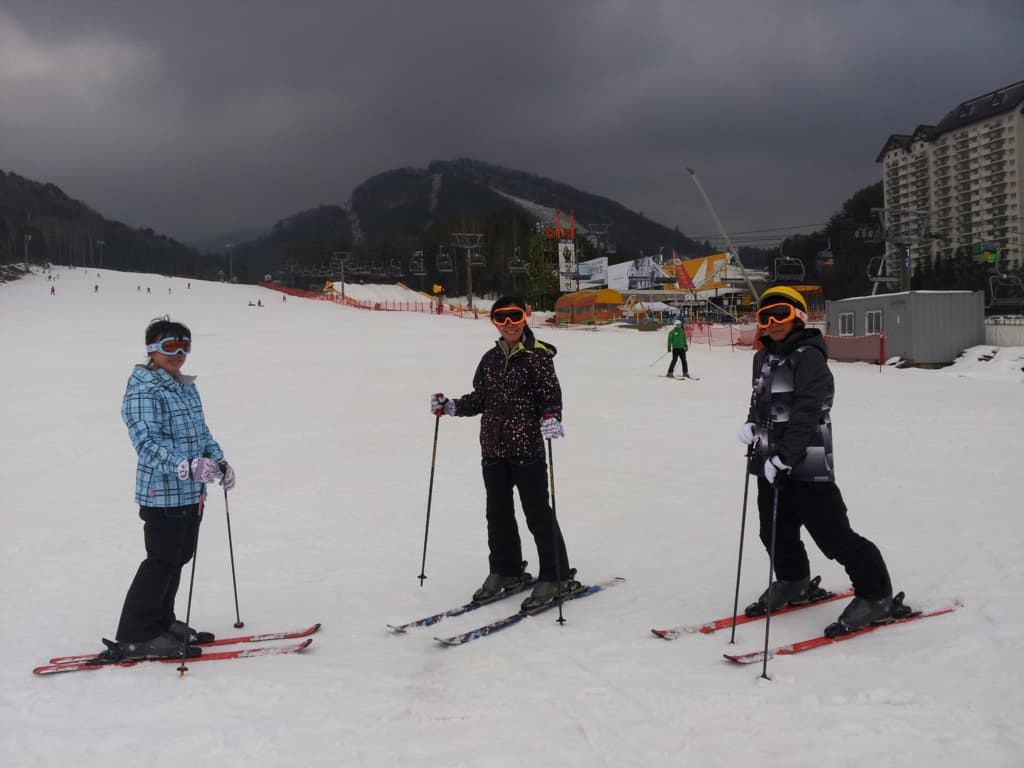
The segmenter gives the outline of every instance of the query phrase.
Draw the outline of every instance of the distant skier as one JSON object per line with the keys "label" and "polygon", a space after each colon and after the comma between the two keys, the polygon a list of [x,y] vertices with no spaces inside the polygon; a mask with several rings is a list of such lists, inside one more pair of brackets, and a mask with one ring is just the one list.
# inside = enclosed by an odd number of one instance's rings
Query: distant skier
{"label": "distant skier", "polygon": [[51,296],[55,296],[55,286],[51,286],[50,290],[50,294]]}
{"label": "distant skier", "polygon": [[582,588],[569,564],[565,545],[549,502],[544,440],[563,437],[561,388],[552,362],[557,350],[553,345],[536,340],[526,321],[526,305],[521,299],[509,296],[497,299],[489,316],[501,335],[492,349],[484,354],[473,377],[473,392],[453,400],[438,392],[431,397],[431,414],[459,416],[481,415],[480,434],[483,479],[486,491],[486,512],[490,573],[473,596],[473,601],[485,601],[507,591],[517,591],[525,581],[521,542],[515,516],[513,489],[517,488],[528,527],[533,536],[539,558],[538,583],[522,605],[523,610],[533,610]]}
{"label": "distant skier", "polygon": [[[200,397],[192,376],[180,373],[192,346],[188,327],[165,316],[151,321],[145,332],[148,363],[136,366],[129,378],[121,414],[138,457],[136,480],[136,502],[140,505],[139,517],[143,520],[146,558],[140,565],[126,596],[114,644],[109,641],[105,659],[117,659],[181,657],[185,642],[212,641],[210,633],[199,633],[175,618],[174,607],[182,567],[194,556],[206,484],[219,479],[225,491],[234,488],[235,474],[206,425]],[[201,649],[189,647],[188,656],[199,655]]]}
{"label": "distant skier", "polygon": [[689,378],[687,358],[686,355],[688,344],[683,324],[681,320],[677,320],[668,335],[667,340],[667,350],[672,352],[672,358],[666,376],[669,377],[674,377],[674,371],[677,360],[682,362],[682,373],[684,378]]}
{"label": "distant skier", "polygon": [[98,293],[99,287],[98,289],[98,284],[95,284],[94,287],[94,293]]}
{"label": "distant skier", "polygon": [[[891,618],[894,608],[890,576],[882,556],[875,544],[851,530],[845,503],[834,479],[830,412],[834,395],[834,380],[827,364],[827,351],[820,330],[807,328],[807,302],[797,290],[778,285],[761,294],[757,323],[762,346],[753,359],[753,391],[746,423],[740,428],[739,439],[754,448],[748,464],[749,472],[757,476],[760,537],[766,548],[770,547],[774,493],[778,492],[775,546],[775,579],[771,592],[771,610],[807,601],[810,595],[810,564],[799,533],[803,525],[826,557],[840,562],[850,577],[856,595],[826,634],[843,634]],[[768,609],[768,590],[747,609],[748,616],[763,613]]]}

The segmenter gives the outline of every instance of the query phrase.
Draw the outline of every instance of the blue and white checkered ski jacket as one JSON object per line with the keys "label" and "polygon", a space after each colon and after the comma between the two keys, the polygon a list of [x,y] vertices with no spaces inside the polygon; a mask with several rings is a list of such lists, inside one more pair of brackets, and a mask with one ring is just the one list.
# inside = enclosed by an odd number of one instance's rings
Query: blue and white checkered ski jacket
{"label": "blue and white checkered ski jacket", "polygon": [[182,376],[180,383],[163,369],[151,369],[141,365],[135,367],[128,381],[122,407],[122,415],[138,457],[136,480],[136,501],[140,506],[157,507],[175,507],[199,503],[202,483],[178,479],[177,468],[181,461],[205,456],[220,461],[223,457],[223,452],[206,425],[200,397],[192,376]]}

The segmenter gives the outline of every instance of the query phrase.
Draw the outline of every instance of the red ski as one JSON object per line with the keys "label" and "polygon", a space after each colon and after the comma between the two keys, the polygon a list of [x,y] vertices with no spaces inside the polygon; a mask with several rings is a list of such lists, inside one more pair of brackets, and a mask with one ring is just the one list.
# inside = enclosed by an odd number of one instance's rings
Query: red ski
{"label": "red ski", "polygon": [[[963,603],[957,602],[949,606],[925,612],[914,612],[907,616],[895,619],[886,623],[870,625],[859,630],[832,637],[822,635],[795,643],[784,645],[769,649],[768,654],[769,659],[779,656],[792,655],[823,646],[862,636],[884,627],[889,627],[922,619],[951,613],[961,607]],[[765,657],[764,650],[740,654],[723,654],[726,659],[741,664],[749,664],[763,661]]]}
{"label": "red ski", "polygon": [[[295,654],[305,650],[313,642],[313,638],[306,638],[297,644],[278,646],[262,646],[242,648],[232,650],[215,652],[186,659],[187,663],[246,658],[261,656]],[[162,658],[158,659],[146,659],[112,662],[101,662],[97,661],[73,663],[50,664],[34,668],[33,673],[37,675],[45,675],[104,669],[110,667],[131,667],[145,663],[156,662],[180,664],[181,658]]]}
{"label": "red ski", "polygon": [[[666,640],[674,640],[685,634],[701,633],[709,634],[732,626],[733,616],[728,616],[704,624],[682,625],[666,629],[652,629],[651,632],[656,636]],[[833,593],[819,588],[820,575],[811,581],[812,588],[816,590],[809,601],[805,603],[790,605],[772,612],[773,617],[828,602],[853,597],[854,592],[852,588],[840,593]],[[747,623],[764,619],[766,614],[751,616],[740,614],[736,617],[736,626]]]}
{"label": "red ski", "polygon": [[[243,635],[217,639],[208,643],[192,644],[204,648],[245,643],[253,643],[277,640],[304,638],[317,633],[322,625],[318,623],[301,630],[258,634]],[[98,659],[99,653],[94,653],[72,656],[64,656],[52,658],[49,663],[53,665],[64,664],[76,664],[94,662]]]}

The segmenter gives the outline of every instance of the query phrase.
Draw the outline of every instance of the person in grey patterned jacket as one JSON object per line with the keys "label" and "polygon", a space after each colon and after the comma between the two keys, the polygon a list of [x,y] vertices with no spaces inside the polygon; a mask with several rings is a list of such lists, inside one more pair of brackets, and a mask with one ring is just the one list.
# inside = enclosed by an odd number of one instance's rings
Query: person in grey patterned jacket
{"label": "person in grey patterned jacket", "polygon": [[486,509],[489,553],[489,574],[472,599],[482,603],[523,588],[531,578],[524,572],[521,543],[514,512],[513,489],[517,487],[528,527],[533,536],[540,562],[537,583],[522,608],[530,612],[582,588],[569,564],[564,542],[549,501],[544,441],[563,437],[561,388],[552,362],[556,352],[554,345],[537,340],[526,322],[526,305],[520,298],[508,296],[498,299],[492,307],[490,318],[501,336],[483,356],[474,375],[472,392],[454,400],[437,393],[431,397],[431,412],[437,416],[481,416],[480,436],[483,478],[487,496]]}
{"label": "person in grey patterned jacket", "polygon": [[149,361],[132,369],[123,401],[121,414],[138,457],[134,495],[144,527],[146,558],[139,567],[125,599],[114,644],[108,640],[105,655],[113,660],[122,659],[197,656],[201,650],[185,643],[213,641],[211,633],[197,632],[175,618],[174,607],[182,567],[194,556],[206,484],[219,479],[226,491],[234,487],[235,474],[208,428],[194,377],[180,372],[191,349],[191,333],[187,326],[164,316],[151,322],[144,333]]}
{"label": "person in grey patterned jacket", "polygon": [[827,363],[827,349],[819,329],[807,329],[807,303],[799,292],[787,286],[776,286],[763,292],[757,316],[762,348],[755,354],[753,364],[753,390],[746,422],[740,430],[739,439],[752,447],[747,470],[757,476],[760,537],[766,548],[770,548],[773,504],[778,494],[775,539],[775,579],[771,589],[770,608],[768,590],[746,610],[752,616],[813,599],[808,556],[799,535],[803,525],[826,557],[844,565],[856,595],[839,617],[837,633],[848,632],[891,618],[893,610],[892,587],[887,567],[877,546],[851,529],[845,504],[835,480],[830,412],[834,396],[834,380]]}

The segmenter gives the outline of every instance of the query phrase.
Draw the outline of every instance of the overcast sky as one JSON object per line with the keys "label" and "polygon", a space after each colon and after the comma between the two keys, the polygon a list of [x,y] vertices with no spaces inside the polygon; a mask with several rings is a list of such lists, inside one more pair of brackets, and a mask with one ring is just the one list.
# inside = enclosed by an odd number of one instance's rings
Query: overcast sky
{"label": "overcast sky", "polygon": [[875,159],[888,135],[937,121],[958,103],[1024,78],[1024,2],[1020,0],[875,0],[555,1],[424,0],[347,2],[323,0],[121,0],[0,0],[0,168],[55,185],[109,217],[186,240],[274,222],[320,203],[345,203],[356,185],[375,174],[401,166],[424,166],[433,159],[468,157],[533,172],[612,199],[693,236],[710,235],[715,227],[684,168],[694,167],[730,233],[824,222],[854,191],[881,178]]}

